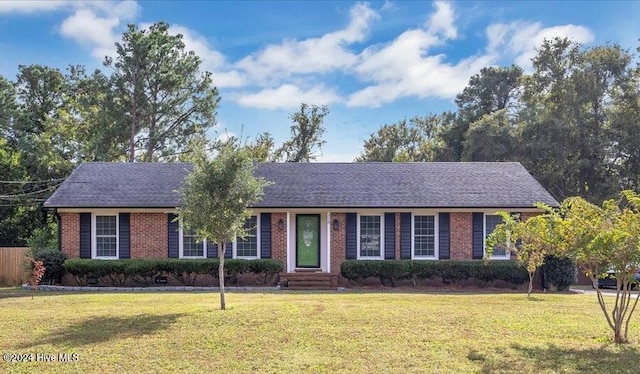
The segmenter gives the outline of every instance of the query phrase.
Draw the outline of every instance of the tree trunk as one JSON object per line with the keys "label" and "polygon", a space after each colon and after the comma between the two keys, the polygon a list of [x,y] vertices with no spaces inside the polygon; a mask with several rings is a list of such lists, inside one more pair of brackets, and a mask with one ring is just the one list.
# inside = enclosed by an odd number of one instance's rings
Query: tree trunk
{"label": "tree trunk", "polygon": [[134,162],[135,160],[135,138],[136,132],[137,110],[137,105],[135,102],[135,97],[134,100],[131,117],[130,132],[130,139],[129,158],[129,162]]}
{"label": "tree trunk", "polygon": [[219,275],[220,302],[221,311],[226,309],[225,295],[224,284],[224,263],[225,247],[225,243],[223,242],[218,244],[218,249],[219,267],[218,271]]}
{"label": "tree trunk", "polygon": [[530,298],[531,292],[532,292],[533,284],[533,280],[534,274],[533,272],[529,272],[529,281],[527,297]]}

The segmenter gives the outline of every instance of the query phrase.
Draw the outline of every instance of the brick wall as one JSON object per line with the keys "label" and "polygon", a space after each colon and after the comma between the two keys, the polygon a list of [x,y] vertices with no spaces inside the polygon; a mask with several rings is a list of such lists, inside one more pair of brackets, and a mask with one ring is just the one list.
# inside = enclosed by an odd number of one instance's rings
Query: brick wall
{"label": "brick wall", "polygon": [[450,213],[450,236],[451,244],[450,242],[451,260],[472,260],[472,213]]}
{"label": "brick wall", "polygon": [[69,258],[79,258],[80,252],[80,234],[79,213],[60,213],[61,239],[61,248],[63,253]]}
{"label": "brick wall", "polygon": [[163,213],[131,213],[130,218],[131,241],[130,245],[131,251],[131,258],[168,258],[168,239],[167,214]]}
{"label": "brick wall", "polygon": [[[271,244],[272,258],[274,259],[281,260],[284,266],[285,272],[287,267],[287,213],[272,213],[271,218]],[[278,223],[281,219],[284,227],[281,231],[278,227]]]}
{"label": "brick wall", "polygon": [[[330,228],[331,232],[330,237],[330,251],[331,249],[330,262],[331,274],[340,274],[340,266],[346,259],[346,213],[331,213],[331,221]],[[333,230],[333,222],[336,218],[339,223],[339,230]]]}
{"label": "brick wall", "polygon": [[[167,258],[167,215],[163,213],[131,213],[130,219],[131,229],[131,258]],[[450,213],[451,260],[470,260],[472,256],[472,213]],[[62,236],[62,251],[70,258],[78,258],[80,246],[79,233],[79,213],[60,213]],[[331,249],[331,271],[334,275],[339,273],[340,265],[345,259],[345,241],[346,219],[345,213],[331,213],[331,221],[338,219],[340,229],[334,232],[332,222],[330,227],[331,233],[330,245]],[[286,268],[287,260],[287,246],[286,213],[272,213],[271,228],[272,234],[271,238],[272,258],[281,260]],[[395,213],[395,258],[400,259],[400,213]],[[521,214],[523,219],[527,219],[540,213],[529,212]],[[281,231],[277,225],[279,220],[283,221],[284,227]]]}

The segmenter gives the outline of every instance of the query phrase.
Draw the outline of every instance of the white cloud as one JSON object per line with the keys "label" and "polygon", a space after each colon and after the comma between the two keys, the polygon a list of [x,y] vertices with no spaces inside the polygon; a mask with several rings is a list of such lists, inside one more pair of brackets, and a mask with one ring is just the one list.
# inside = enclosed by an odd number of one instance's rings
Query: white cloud
{"label": "white cloud", "polygon": [[225,142],[226,142],[232,138],[236,138],[237,136],[235,133],[224,130],[226,131],[222,133],[217,136],[216,140],[217,140],[224,143]]}
{"label": "white cloud", "polygon": [[357,60],[357,56],[347,47],[353,43],[363,41],[367,34],[371,22],[381,16],[366,3],[358,3],[350,9],[350,22],[346,28],[325,34],[320,37],[302,40],[290,39],[285,40],[278,44],[269,45],[260,52],[246,57],[237,63],[237,67],[247,72],[254,81],[273,82],[274,78],[278,82],[295,74],[301,74],[324,73],[340,69],[350,68]]}
{"label": "white cloud", "polygon": [[70,1],[43,0],[41,1],[36,0],[32,1],[18,0],[2,0],[0,3],[0,14],[5,13],[31,13],[53,11],[62,9],[73,3]]}
{"label": "white cloud", "polygon": [[455,16],[450,3],[436,2],[434,6],[435,10],[425,23],[426,29],[416,29],[408,30],[386,45],[369,47],[360,54],[360,61],[354,69],[362,80],[373,84],[352,94],[346,104],[350,106],[365,106],[376,107],[403,97],[414,96],[422,98],[431,97],[452,98],[464,88],[470,76],[476,73],[483,67],[493,63],[495,57],[489,54],[472,56],[454,64],[446,62],[444,54],[429,54],[430,50],[449,39],[457,37],[457,31],[454,25]]}
{"label": "white cloud", "polygon": [[121,1],[119,2],[80,2],[74,3],[75,9],[73,13],[62,22],[60,29],[60,33],[64,36],[74,40],[90,49],[92,54],[95,58],[102,59],[106,56],[112,56],[115,52],[115,43],[120,37],[120,28],[126,22],[135,18],[140,10],[139,5],[134,1]]}
{"label": "white cloud", "polygon": [[440,35],[447,39],[453,39],[457,37],[457,29],[454,24],[455,18],[454,12],[451,2],[438,1],[433,4],[436,10],[429,18],[426,25],[427,25],[428,33],[432,35]]}
{"label": "white cloud", "polygon": [[515,63],[529,71],[532,67],[531,59],[536,55],[535,49],[540,46],[545,39],[551,39],[555,37],[568,38],[580,43],[588,43],[594,41],[594,36],[590,29],[584,26],[571,24],[549,27],[545,27],[539,22],[516,21],[506,24],[494,24],[488,27],[486,31],[489,41],[488,50],[493,52],[505,54],[509,57],[513,57]]}
{"label": "white cloud", "polygon": [[339,97],[334,90],[327,88],[322,85],[313,87],[307,90],[303,90],[298,86],[291,84],[284,84],[276,88],[266,88],[257,93],[240,95],[235,99],[241,106],[265,109],[289,109],[297,107],[302,102],[319,105],[324,105],[333,103],[339,100]]}

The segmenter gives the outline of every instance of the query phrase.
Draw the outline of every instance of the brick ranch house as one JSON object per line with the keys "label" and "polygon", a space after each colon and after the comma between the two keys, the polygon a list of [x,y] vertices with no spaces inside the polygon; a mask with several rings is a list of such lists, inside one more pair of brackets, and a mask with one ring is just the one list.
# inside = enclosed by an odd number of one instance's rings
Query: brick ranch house
{"label": "brick ranch house", "polygon": [[[274,183],[265,188],[264,199],[252,207],[254,214],[248,222],[249,237],[227,244],[227,257],[248,259],[269,258],[282,260],[287,277],[310,270],[338,277],[342,261],[349,259],[471,260],[484,258],[485,238],[500,221],[497,210],[519,213],[523,219],[540,213],[533,205],[539,201],[556,207],[558,203],[519,163],[507,162],[483,163],[433,163],[263,163],[256,166],[255,174]],[[218,255],[211,244],[197,242],[192,233],[183,231],[175,220],[175,207],[180,206],[179,189],[192,165],[184,163],[83,163],[77,167],[43,205],[54,212],[59,222],[60,249],[70,258],[116,259],[123,258],[209,258]],[[509,259],[510,253],[495,251],[492,260]]]}

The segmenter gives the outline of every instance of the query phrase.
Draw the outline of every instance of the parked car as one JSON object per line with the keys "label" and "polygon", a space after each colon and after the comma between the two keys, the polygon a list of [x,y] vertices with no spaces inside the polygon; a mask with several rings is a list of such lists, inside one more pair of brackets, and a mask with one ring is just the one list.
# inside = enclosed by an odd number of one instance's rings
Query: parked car
{"label": "parked car", "polygon": [[[609,270],[604,278],[598,278],[598,288],[617,288],[617,280],[615,276],[615,270]],[[640,271],[636,271],[633,276],[633,280],[630,283],[631,289],[635,289],[640,281]]]}

